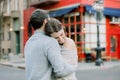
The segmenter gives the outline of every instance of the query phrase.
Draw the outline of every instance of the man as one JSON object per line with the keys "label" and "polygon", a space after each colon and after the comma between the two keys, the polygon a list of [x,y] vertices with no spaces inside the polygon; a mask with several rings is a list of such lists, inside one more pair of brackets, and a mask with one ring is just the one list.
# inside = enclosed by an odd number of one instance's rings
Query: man
{"label": "man", "polygon": [[35,10],[32,14],[30,19],[30,23],[35,31],[34,33],[29,39],[26,43],[25,47],[24,51],[25,49],[25,54],[26,70],[26,74],[27,80],[55,80],[55,77],[61,77],[66,76],[70,74],[75,71],[75,68],[73,66],[66,63],[64,61],[60,53],[60,50],[58,42],[53,38],[51,37],[46,36],[44,32],[44,29],[45,25],[47,22],[49,18],[49,16],[44,10],[39,9]]}

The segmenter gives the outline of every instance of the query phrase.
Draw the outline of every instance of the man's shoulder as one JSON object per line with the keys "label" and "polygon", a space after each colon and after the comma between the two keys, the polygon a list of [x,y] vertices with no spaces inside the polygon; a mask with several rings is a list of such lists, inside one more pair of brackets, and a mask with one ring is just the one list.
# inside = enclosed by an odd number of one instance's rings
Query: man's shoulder
{"label": "man's shoulder", "polygon": [[47,36],[46,35],[45,40],[42,41],[42,45],[43,43],[47,50],[49,48],[50,49],[55,48],[53,49],[58,49],[59,45],[57,40],[51,37]]}
{"label": "man's shoulder", "polygon": [[57,40],[51,37],[45,35],[45,39],[50,42],[56,42]]}
{"label": "man's shoulder", "polygon": [[36,42],[43,43],[52,43],[56,42],[56,39],[55,39],[44,34],[45,35],[37,35],[35,34],[31,36],[27,41],[29,44],[29,42],[33,42],[38,43]]}
{"label": "man's shoulder", "polygon": [[39,34],[34,34],[32,37],[33,39],[36,38],[36,40],[43,41],[48,41],[46,42],[51,41],[55,41],[55,39],[51,37],[46,35],[47,34],[43,34],[37,33]]}
{"label": "man's shoulder", "polygon": [[57,45],[58,43],[56,39],[46,35],[43,36],[45,37],[39,38],[39,41],[42,43],[44,43],[48,46],[53,45]]}

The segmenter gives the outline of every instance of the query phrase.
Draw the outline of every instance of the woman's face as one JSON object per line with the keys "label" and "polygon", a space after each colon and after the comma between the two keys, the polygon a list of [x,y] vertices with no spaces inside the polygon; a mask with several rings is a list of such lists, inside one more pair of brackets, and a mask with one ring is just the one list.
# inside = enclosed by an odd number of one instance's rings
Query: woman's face
{"label": "woman's face", "polygon": [[60,30],[60,31],[52,33],[51,36],[52,37],[56,39],[57,39],[57,40],[59,44],[63,44],[65,41],[65,37],[66,37],[63,29]]}

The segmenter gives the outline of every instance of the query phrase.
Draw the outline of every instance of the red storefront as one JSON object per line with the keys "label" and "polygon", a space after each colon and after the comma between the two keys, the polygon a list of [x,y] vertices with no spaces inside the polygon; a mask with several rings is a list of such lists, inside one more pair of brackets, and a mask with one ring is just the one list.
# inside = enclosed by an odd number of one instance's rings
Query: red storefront
{"label": "red storefront", "polygon": [[111,56],[111,57],[116,59],[120,59],[120,31],[119,33],[120,29],[120,24],[111,23],[110,18],[109,20],[107,17],[106,22],[107,28],[106,26],[107,30],[106,28],[107,32],[106,34],[107,36],[107,46],[106,47],[107,55]]}
{"label": "red storefront", "polygon": [[[32,7],[31,7],[25,10],[24,10],[24,35],[23,36],[24,36],[24,45],[26,41],[29,37],[28,37],[28,22],[29,22],[29,19],[31,14],[33,10],[37,8],[41,8],[41,9],[49,10],[50,11],[50,15],[51,17],[55,17],[58,19],[63,23],[63,25],[66,27],[67,35],[69,37],[72,38],[75,42],[78,49],[78,56],[80,61],[81,60],[84,59],[85,56],[84,56],[84,44],[86,43],[84,42],[84,35],[85,35],[85,33],[83,29],[85,24],[91,24],[91,23],[86,23],[86,22],[84,22],[84,17],[83,16],[84,16],[84,12],[91,9],[90,8],[94,0],[67,0],[67,1],[64,1],[64,0],[58,0],[58,1],[56,0],[56,2],[54,2],[54,0],[50,0],[48,1],[46,0],[46,2],[40,2],[39,0],[38,2],[35,3],[32,3],[32,5],[31,5]],[[106,49],[106,53],[105,52],[106,56],[114,57],[114,58],[120,59],[120,33],[119,32],[120,31],[120,25],[119,24],[112,24],[110,23],[110,18],[111,16],[114,16],[114,15],[110,15],[110,17],[109,17],[109,14],[108,14],[109,12],[108,11],[105,14],[106,15],[106,41],[107,43],[106,43],[107,44],[105,48]],[[106,10],[108,10],[112,8],[112,10],[114,10],[114,8],[117,9],[115,13],[118,13],[118,14],[115,15],[115,16],[120,17],[119,13],[120,14],[120,11],[117,11],[120,10],[120,7],[119,4],[115,1],[113,0],[110,1],[108,0],[108,1],[105,1],[105,7],[107,7]],[[114,51],[111,52],[111,46],[110,45],[111,45],[112,40],[113,42],[117,42],[115,43],[116,47],[114,47],[115,48]],[[114,4],[110,6],[109,4]]]}

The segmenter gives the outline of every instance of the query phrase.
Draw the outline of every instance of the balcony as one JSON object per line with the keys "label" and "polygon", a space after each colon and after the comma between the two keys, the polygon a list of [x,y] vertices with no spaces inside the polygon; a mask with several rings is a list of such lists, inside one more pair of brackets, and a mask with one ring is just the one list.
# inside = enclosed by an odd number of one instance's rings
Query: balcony
{"label": "balcony", "polygon": [[10,17],[11,16],[10,12],[4,11],[3,14],[4,17]]}
{"label": "balcony", "polygon": [[30,5],[30,6],[35,7],[40,7],[48,5],[52,5],[57,3],[61,1],[59,0],[31,0]]}
{"label": "balcony", "polygon": [[20,11],[18,10],[14,10],[12,11],[11,12],[11,17],[16,18],[20,17]]}

